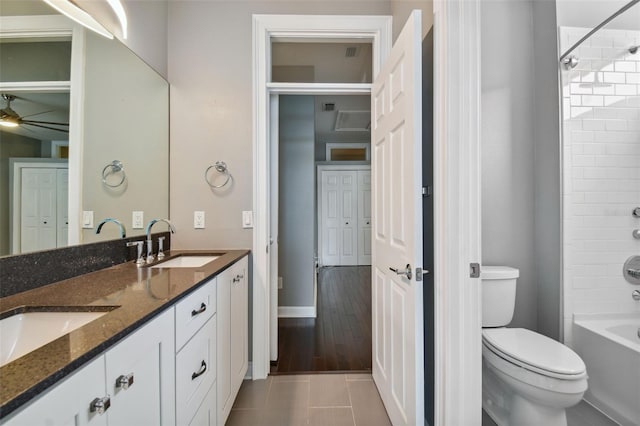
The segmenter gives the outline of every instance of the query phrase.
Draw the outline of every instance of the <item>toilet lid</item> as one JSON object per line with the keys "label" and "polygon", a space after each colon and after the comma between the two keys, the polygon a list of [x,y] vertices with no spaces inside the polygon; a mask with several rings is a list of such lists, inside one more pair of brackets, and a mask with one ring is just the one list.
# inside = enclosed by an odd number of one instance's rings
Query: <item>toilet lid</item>
{"label": "toilet lid", "polygon": [[580,357],[568,347],[554,340],[530,330],[519,328],[496,328],[492,329],[483,329],[483,341],[490,346],[492,350],[498,354],[506,355],[508,359],[527,369],[540,370],[562,375],[580,375],[586,371],[586,366]]}

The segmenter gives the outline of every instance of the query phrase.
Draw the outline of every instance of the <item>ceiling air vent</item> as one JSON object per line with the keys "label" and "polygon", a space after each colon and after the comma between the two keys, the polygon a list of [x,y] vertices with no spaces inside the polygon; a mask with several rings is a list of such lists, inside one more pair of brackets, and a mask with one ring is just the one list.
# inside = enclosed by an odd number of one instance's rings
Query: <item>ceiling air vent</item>
{"label": "ceiling air vent", "polygon": [[359,50],[359,48],[357,47],[348,47],[346,48],[345,57],[346,57],[350,58],[358,56]]}
{"label": "ceiling air vent", "polygon": [[370,131],[370,121],[371,115],[370,111],[338,111],[335,127],[335,131]]}

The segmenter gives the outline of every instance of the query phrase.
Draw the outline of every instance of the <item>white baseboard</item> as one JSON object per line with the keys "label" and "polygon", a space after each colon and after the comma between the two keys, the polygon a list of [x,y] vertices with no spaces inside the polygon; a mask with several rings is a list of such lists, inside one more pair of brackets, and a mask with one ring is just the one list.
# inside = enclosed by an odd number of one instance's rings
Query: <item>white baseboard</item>
{"label": "white baseboard", "polygon": [[316,311],[315,306],[278,306],[278,318],[316,318]]}

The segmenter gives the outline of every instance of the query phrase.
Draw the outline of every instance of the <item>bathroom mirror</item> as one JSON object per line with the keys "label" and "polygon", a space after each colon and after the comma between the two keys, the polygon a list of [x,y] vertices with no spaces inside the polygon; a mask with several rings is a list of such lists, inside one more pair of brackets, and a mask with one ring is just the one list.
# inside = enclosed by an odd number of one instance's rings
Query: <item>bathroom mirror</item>
{"label": "bathroom mirror", "polygon": [[[143,212],[143,225],[151,219],[168,217],[168,145],[169,85],[162,77],[119,41],[106,39],[71,23],[74,37],[50,37],[18,38],[9,36],[4,20],[0,33],[0,55],[4,55],[4,64],[8,64],[7,57],[14,58],[16,66],[31,67],[22,71],[0,69],[0,93],[17,97],[8,105],[24,120],[57,123],[69,122],[69,126],[45,124],[64,131],[25,126],[21,132],[0,126],[0,256],[118,238],[120,232],[112,223],[104,227],[100,235],[95,234],[94,228],[104,217],[118,218],[126,227],[128,236],[142,234],[145,229],[132,227],[132,212]],[[29,53],[30,49],[51,50],[55,46],[57,58],[70,58],[72,65],[56,64],[56,75],[40,75],[43,68],[52,69],[51,61],[44,67],[36,61],[18,59],[22,57],[38,58],[42,55]],[[48,222],[43,242],[28,240],[36,221]],[[117,172],[108,166],[116,160],[123,165]],[[0,99],[0,109],[7,112],[7,101]],[[45,189],[33,190],[32,185],[44,185]],[[79,40],[85,47],[70,47]],[[68,20],[57,14],[54,18]]]}

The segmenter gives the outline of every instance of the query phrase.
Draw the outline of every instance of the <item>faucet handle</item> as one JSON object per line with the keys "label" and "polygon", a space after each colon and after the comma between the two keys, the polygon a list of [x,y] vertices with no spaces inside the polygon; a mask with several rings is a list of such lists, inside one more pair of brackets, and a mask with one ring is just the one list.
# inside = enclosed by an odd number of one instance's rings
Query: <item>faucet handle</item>
{"label": "faucet handle", "polygon": [[163,242],[165,239],[165,237],[163,235],[162,237],[158,237],[158,251],[157,258],[160,259],[164,258],[165,256],[163,252]]}
{"label": "faucet handle", "polygon": [[140,241],[135,241],[127,242],[126,247],[137,246],[137,257],[135,262],[137,266],[142,266],[145,262],[143,256],[143,247],[144,241],[142,240],[138,240]]}

